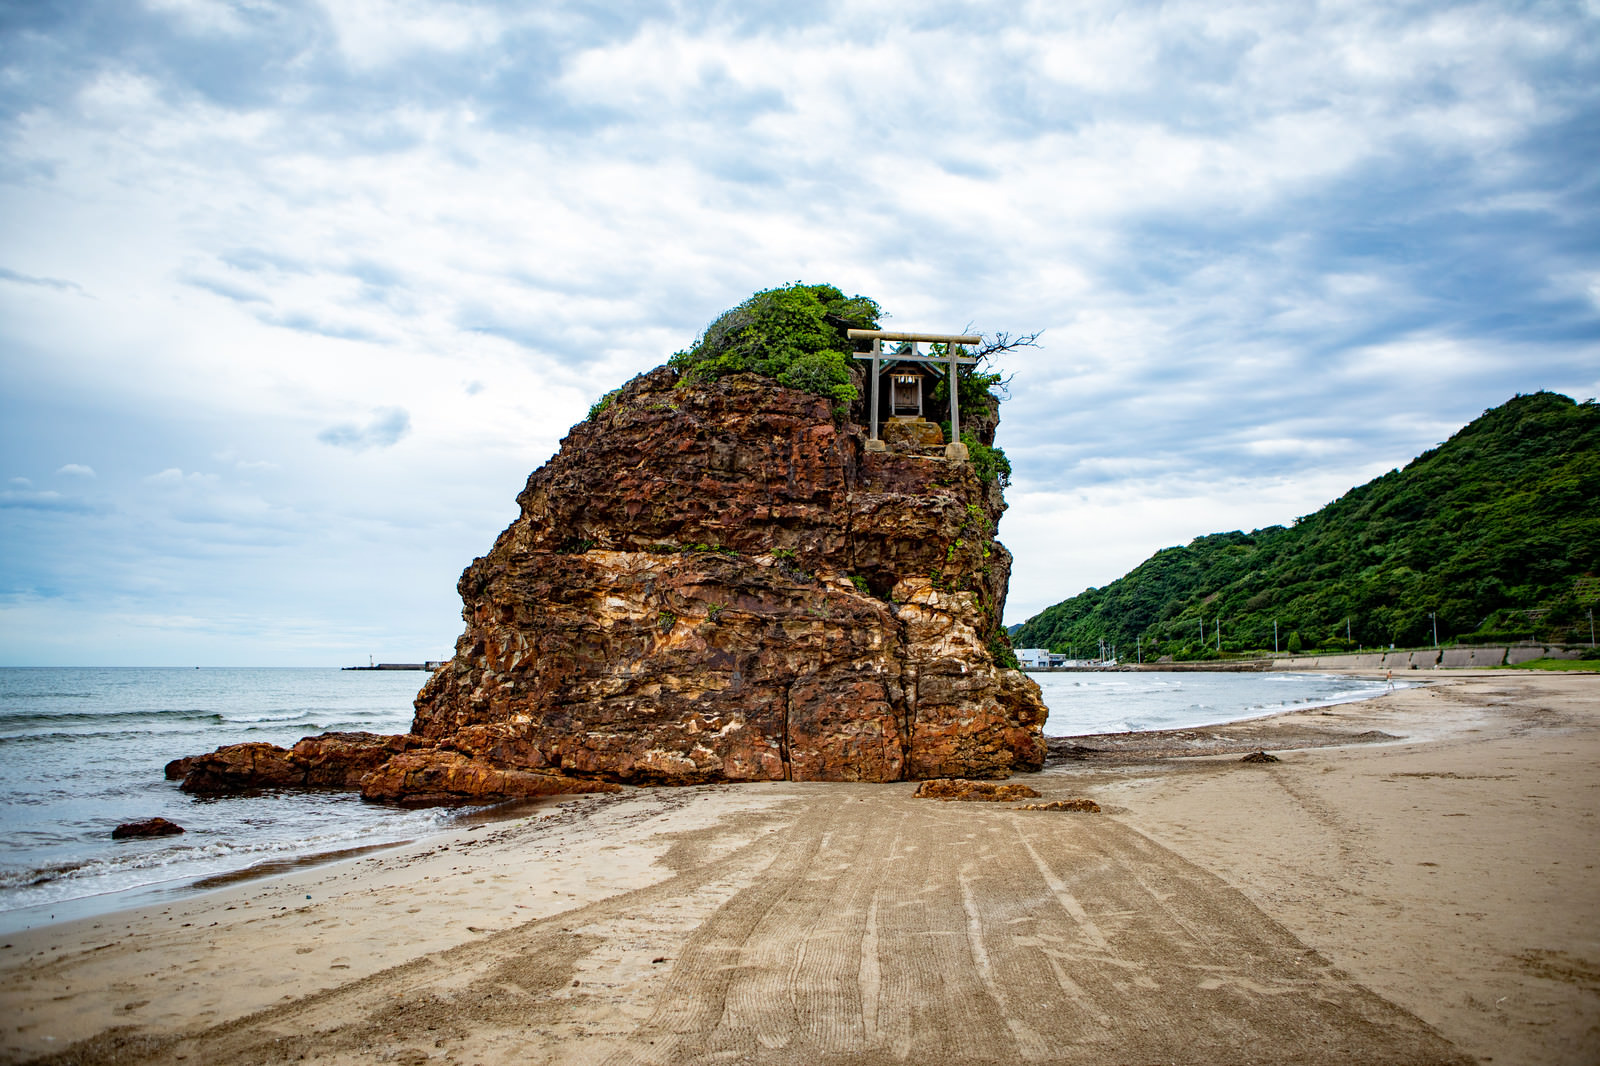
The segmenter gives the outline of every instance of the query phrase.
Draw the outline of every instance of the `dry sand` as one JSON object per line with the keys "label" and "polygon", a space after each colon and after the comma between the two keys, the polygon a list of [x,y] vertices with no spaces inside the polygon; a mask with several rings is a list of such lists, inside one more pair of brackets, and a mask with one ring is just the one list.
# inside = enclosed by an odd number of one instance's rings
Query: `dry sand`
{"label": "dry sand", "polygon": [[[1051,799],[1088,795],[1105,808],[1099,816],[911,799],[914,785],[783,784],[638,791],[579,800],[426,842],[138,910],[11,935],[0,952],[0,1061],[247,1063],[1019,1063],[1600,1063],[1600,772],[1600,675],[1467,675],[1362,703],[1210,730],[1078,742],[1101,750],[1022,779]],[[1241,764],[1239,750],[1278,749],[1278,764]]]}

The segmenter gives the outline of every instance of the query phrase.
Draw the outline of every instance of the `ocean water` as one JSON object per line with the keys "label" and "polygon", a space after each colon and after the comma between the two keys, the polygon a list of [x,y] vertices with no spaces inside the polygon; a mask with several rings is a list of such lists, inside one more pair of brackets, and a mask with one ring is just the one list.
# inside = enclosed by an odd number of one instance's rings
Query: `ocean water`
{"label": "ocean water", "polygon": [[[461,812],[399,809],[364,803],[352,793],[267,793],[258,796],[200,799],[183,793],[163,776],[165,762],[235,742],[264,741],[284,745],[325,730],[401,733],[410,727],[413,698],[428,675],[410,671],[347,672],[334,669],[96,669],[0,668],[0,929],[34,925],[119,905],[92,900],[131,890],[180,885],[264,863],[412,839],[445,827]],[[119,823],[162,816],[186,828],[184,835],[114,842],[109,834]]]}
{"label": "ocean water", "polygon": [[[1048,737],[1195,727],[1251,718],[1295,709],[1364,699],[1383,693],[1389,686],[1383,681],[1329,674],[1297,673],[1165,672],[1039,672],[1028,675],[1038,682],[1050,714],[1044,731]],[[1396,679],[1395,688],[1413,684]]]}
{"label": "ocean water", "polygon": [[[22,928],[144,902],[151,894],[187,890],[203,879],[358,848],[395,843],[444,829],[470,815],[459,810],[406,810],[365,803],[351,793],[279,793],[212,799],[189,797],[162,776],[166,761],[228,744],[258,740],[284,745],[322,731],[404,732],[412,719],[411,701],[427,676],[420,672],[359,672],[330,669],[100,669],[0,668],[0,930]],[[1372,695],[1385,685],[1326,675],[1250,674],[1034,673],[1052,713],[1045,731],[1053,735],[1194,726]],[[187,829],[181,836],[113,842],[116,824],[163,816]]]}

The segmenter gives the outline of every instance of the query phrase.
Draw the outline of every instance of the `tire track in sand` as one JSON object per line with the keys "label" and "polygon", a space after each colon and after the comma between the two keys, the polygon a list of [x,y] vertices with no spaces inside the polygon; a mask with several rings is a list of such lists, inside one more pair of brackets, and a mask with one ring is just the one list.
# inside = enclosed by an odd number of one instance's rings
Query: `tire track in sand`
{"label": "tire track in sand", "polygon": [[[795,786],[777,829],[751,835],[749,824],[697,831],[705,860],[656,885],[529,925],[183,1040],[187,1064],[282,1062],[299,1054],[326,1063],[444,1059],[462,1063],[605,1063],[617,1066],[736,1062],[789,1066],[1056,1063],[1361,1063],[1457,1066],[1465,1060],[1422,1022],[1350,981],[1217,878],[1110,818],[914,800],[904,786]],[[179,1045],[152,1047],[111,1039],[74,1049],[73,1061],[172,1061]],[[571,987],[576,971],[616,974],[607,988]],[[630,954],[669,956],[665,967],[612,965]]]}

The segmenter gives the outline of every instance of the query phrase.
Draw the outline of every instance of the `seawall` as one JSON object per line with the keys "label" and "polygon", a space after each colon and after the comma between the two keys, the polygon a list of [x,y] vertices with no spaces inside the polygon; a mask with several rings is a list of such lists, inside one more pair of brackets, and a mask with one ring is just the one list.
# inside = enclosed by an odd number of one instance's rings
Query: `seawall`
{"label": "seawall", "polygon": [[1576,659],[1587,649],[1582,646],[1531,645],[1463,646],[1434,649],[1274,657],[1271,669],[1331,669],[1385,671],[1424,669],[1469,669],[1519,664],[1541,658]]}

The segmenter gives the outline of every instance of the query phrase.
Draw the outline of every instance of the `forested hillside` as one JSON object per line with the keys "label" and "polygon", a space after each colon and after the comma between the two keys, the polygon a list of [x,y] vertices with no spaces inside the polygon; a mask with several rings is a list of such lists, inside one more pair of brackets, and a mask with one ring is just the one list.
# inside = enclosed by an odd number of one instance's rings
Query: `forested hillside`
{"label": "forested hillside", "polygon": [[1219,623],[1221,654],[1273,648],[1275,620],[1283,649],[1429,644],[1436,615],[1439,641],[1589,640],[1588,613],[1600,603],[1600,406],[1541,391],[1489,410],[1435,449],[1285,527],[1215,534],[1160,551],[1121,579],[1049,607],[1012,633],[1013,645],[1083,654],[1103,639],[1131,659],[1138,643],[1147,659],[1163,655],[1186,659],[1217,656]]}

